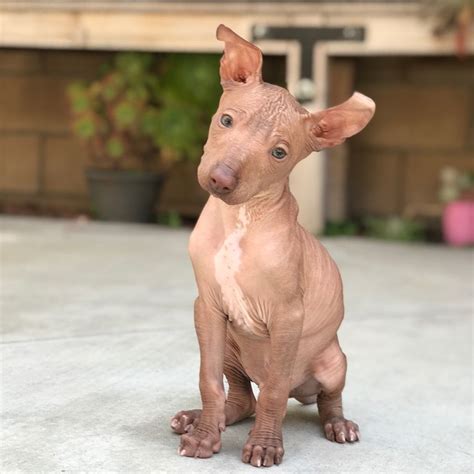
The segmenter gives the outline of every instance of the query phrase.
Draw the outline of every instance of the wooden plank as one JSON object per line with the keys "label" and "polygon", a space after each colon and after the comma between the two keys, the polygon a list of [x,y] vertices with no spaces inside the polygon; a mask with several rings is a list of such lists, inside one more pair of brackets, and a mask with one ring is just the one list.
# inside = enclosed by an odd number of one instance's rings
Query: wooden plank
{"label": "wooden plank", "polygon": [[[222,21],[249,38],[252,26],[259,23],[290,26],[301,25],[361,25],[367,28],[367,40],[362,43],[329,43],[327,50],[329,55],[406,54],[453,54],[454,42],[450,35],[439,38],[432,36],[431,23],[420,18],[417,11],[409,6],[370,4],[323,4],[317,5],[284,3],[270,8],[268,4],[241,3],[196,4],[134,2],[125,4],[121,2],[102,9],[103,3],[71,2],[51,3],[40,8],[32,2],[4,2],[0,2],[0,46],[9,46],[96,49],[135,49],[170,51],[220,51],[222,46],[215,40],[215,28]],[[474,38],[470,37],[469,50],[474,53]]]}

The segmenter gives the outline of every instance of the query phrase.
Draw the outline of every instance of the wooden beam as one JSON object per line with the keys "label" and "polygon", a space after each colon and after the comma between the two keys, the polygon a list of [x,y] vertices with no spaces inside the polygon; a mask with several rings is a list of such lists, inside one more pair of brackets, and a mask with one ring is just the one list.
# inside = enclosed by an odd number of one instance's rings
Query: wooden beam
{"label": "wooden beam", "polygon": [[[321,4],[288,2],[279,4],[221,2],[217,3],[147,2],[43,2],[0,0],[0,47],[64,48],[85,49],[136,49],[166,51],[221,51],[221,45],[215,41],[215,28],[221,22],[249,37],[253,24],[270,24],[284,26],[331,26],[360,25],[365,26],[367,34],[365,43],[331,44],[328,49],[329,55],[406,54],[454,54],[454,39],[449,35],[439,38],[432,35],[430,22],[422,19],[414,5],[386,4]],[[474,53],[474,38],[470,37],[468,50]]]}

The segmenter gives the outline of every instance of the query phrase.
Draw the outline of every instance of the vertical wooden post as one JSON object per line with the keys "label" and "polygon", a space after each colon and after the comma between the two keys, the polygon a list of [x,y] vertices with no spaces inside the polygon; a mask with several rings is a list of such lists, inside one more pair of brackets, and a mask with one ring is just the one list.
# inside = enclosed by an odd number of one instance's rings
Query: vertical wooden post
{"label": "vertical wooden post", "polygon": [[[312,233],[319,234],[324,230],[325,215],[324,211],[325,207],[325,173],[326,151],[317,153],[313,153],[297,165],[290,176],[290,187],[292,192],[295,196],[299,206],[299,221],[302,226]],[[324,44],[320,43],[314,48],[313,73],[315,80],[315,98],[313,102],[303,105],[310,111],[321,110],[327,106],[327,72],[328,58],[326,48]],[[295,90],[289,90],[294,94]]]}

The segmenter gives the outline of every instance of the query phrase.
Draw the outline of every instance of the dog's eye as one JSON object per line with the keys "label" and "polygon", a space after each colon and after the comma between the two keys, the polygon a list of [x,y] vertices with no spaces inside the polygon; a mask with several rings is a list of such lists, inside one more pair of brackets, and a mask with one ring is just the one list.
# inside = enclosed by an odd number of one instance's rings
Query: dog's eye
{"label": "dog's eye", "polygon": [[271,153],[273,157],[274,157],[279,160],[281,160],[286,157],[287,153],[286,152],[283,148],[279,147],[275,148],[274,148]]}
{"label": "dog's eye", "polygon": [[231,116],[227,114],[223,114],[220,119],[220,123],[225,127],[227,128],[231,128],[233,123],[233,120]]}

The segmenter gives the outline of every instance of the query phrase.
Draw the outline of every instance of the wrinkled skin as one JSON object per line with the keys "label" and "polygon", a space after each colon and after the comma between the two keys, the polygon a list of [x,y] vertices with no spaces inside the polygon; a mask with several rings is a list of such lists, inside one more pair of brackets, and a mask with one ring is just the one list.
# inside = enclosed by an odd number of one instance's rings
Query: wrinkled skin
{"label": "wrinkled skin", "polygon": [[[346,359],[339,345],[337,331],[343,318],[343,300],[341,279],[336,265],[322,245],[297,223],[298,207],[288,187],[288,176],[294,166],[311,152],[340,143],[361,130],[372,117],[376,106],[369,98],[357,93],[342,105],[311,115],[284,89],[263,82],[261,78],[261,51],[222,25],[218,28],[217,37],[226,42],[220,72],[224,91],[217,111],[213,118],[198,173],[199,182],[211,195],[191,236],[189,247],[199,293],[195,303],[195,324],[201,355],[200,382],[202,409],[178,412],[171,421],[171,428],[182,435],[178,453],[185,456],[210,457],[221,449],[221,433],[225,427],[255,414],[255,423],[243,448],[242,461],[257,467],[282,463],[283,453],[282,425],[289,396],[305,404],[317,402],[324,433],[329,440],[341,443],[357,441],[360,437],[358,426],[344,418],[341,396],[345,381]],[[257,401],[252,393],[251,380],[259,385],[260,393]],[[223,384],[224,373],[229,383],[229,391],[226,397]]]}

